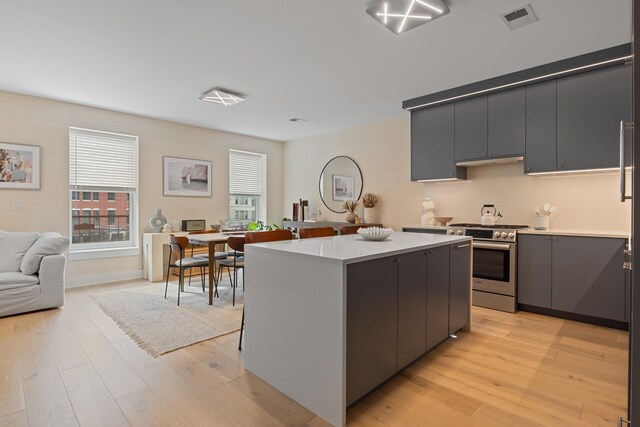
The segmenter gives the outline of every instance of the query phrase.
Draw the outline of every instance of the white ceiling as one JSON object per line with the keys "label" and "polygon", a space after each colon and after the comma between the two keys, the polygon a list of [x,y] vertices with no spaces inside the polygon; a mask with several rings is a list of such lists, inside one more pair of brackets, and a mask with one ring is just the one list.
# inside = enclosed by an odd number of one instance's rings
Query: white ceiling
{"label": "white ceiling", "polygon": [[[276,140],[291,140],[406,114],[400,107],[403,100],[631,41],[631,0],[529,0],[540,22],[511,32],[499,21],[498,14],[524,5],[527,0],[447,0],[451,13],[397,37],[365,13],[366,0],[186,0],[182,1],[134,0],[40,0],[1,0],[0,5],[0,90],[12,91]],[[246,102],[227,108],[198,100],[198,96],[216,85],[246,95]],[[308,122],[289,123],[291,117],[305,118]]]}

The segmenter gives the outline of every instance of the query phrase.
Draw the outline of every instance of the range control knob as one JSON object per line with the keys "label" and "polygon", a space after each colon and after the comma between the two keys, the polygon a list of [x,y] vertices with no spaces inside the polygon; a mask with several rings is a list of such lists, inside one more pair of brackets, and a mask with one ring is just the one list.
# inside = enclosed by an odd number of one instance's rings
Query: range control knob
{"label": "range control knob", "polygon": [[494,234],[494,238],[499,238],[501,234],[499,231],[496,231]]}
{"label": "range control knob", "polygon": [[463,231],[461,230],[457,230],[456,233],[458,235],[462,235],[463,233]]}
{"label": "range control knob", "polygon": [[507,238],[507,234],[506,232],[502,232],[501,235],[502,238]]}
{"label": "range control knob", "polygon": [[449,229],[448,232],[449,235],[453,235],[454,234],[454,230],[453,229]]}
{"label": "range control knob", "polygon": [[508,238],[513,239],[514,239],[515,235],[515,233],[511,232],[509,233],[508,234]]}

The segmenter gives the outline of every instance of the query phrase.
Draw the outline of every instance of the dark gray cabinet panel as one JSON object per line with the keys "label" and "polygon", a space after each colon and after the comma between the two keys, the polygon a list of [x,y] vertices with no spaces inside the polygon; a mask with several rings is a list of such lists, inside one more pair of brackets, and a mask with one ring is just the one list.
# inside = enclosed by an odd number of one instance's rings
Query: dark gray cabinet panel
{"label": "dark gray cabinet panel", "polygon": [[398,290],[398,266],[397,257],[390,257],[348,265],[347,270],[347,405],[352,403],[393,375],[396,371],[397,364]]}
{"label": "dark gray cabinet panel", "polygon": [[455,160],[459,161],[481,159],[487,157],[487,95],[456,102],[455,103]]}
{"label": "dark gray cabinet panel", "polygon": [[449,295],[449,333],[453,334],[460,329],[468,325],[469,321],[471,286],[471,268],[470,264],[471,248],[470,242],[461,244],[450,245],[450,284]]}
{"label": "dark gray cabinet panel", "polygon": [[554,236],[552,242],[552,309],[602,318],[621,321],[625,321],[625,273],[623,269],[625,240],[608,238],[568,237]]}
{"label": "dark gray cabinet panel", "polygon": [[562,78],[557,80],[557,164],[559,170],[569,170],[614,167],[619,164],[619,124],[621,120],[631,121],[632,106],[631,101],[632,91],[631,66],[616,66]]}
{"label": "dark gray cabinet panel", "polygon": [[427,288],[426,313],[427,317],[426,324],[426,351],[430,350],[448,337],[449,329],[449,247],[444,246],[427,250]]}
{"label": "dark gray cabinet panel", "polygon": [[537,172],[556,171],[556,160],[556,88],[557,82],[553,80],[526,87],[526,138],[525,161],[525,173]]}
{"label": "dark gray cabinet panel", "polygon": [[525,304],[540,307],[551,308],[552,288],[552,240],[551,236],[525,235],[518,235],[518,277],[517,298],[518,304]]}
{"label": "dark gray cabinet panel", "polygon": [[516,155],[521,155],[525,153],[525,88],[519,88],[488,95],[488,157],[502,157]]}
{"label": "dark gray cabinet panel", "polygon": [[[454,104],[449,104],[411,112],[411,177],[412,181],[432,179],[454,178],[459,171],[456,169],[454,155]],[[457,178],[465,179],[464,175]]]}
{"label": "dark gray cabinet panel", "polygon": [[426,320],[427,304],[427,252],[422,251],[399,255],[398,303],[398,357],[397,368],[401,369],[420,356],[426,351],[426,330],[427,324]]}

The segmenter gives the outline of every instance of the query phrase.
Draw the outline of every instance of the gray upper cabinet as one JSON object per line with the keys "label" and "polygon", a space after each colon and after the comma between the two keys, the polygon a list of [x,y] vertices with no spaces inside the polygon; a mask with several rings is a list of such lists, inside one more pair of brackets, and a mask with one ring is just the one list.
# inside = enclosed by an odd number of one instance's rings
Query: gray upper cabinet
{"label": "gray upper cabinet", "polygon": [[526,86],[526,142],[525,173],[556,171],[556,133],[557,129],[556,120],[556,80]]}
{"label": "gray upper cabinet", "polygon": [[471,259],[471,247],[470,243],[450,245],[450,257],[449,310],[449,333],[452,335],[469,324],[471,285],[471,268],[469,260]]}
{"label": "gray upper cabinet", "polygon": [[619,123],[623,120],[627,122],[631,121],[632,103],[632,89],[631,66],[621,65],[557,79],[557,170],[573,170],[616,167],[619,163]]}
{"label": "gray upper cabinet", "polygon": [[427,289],[426,310],[427,318],[426,341],[426,351],[430,350],[446,339],[449,334],[449,274],[449,247],[444,246],[427,250]]}
{"label": "gray upper cabinet", "polygon": [[425,345],[427,321],[427,250],[399,255],[398,292],[398,353],[397,368],[401,369],[420,356],[427,350]]}
{"label": "gray upper cabinet", "polygon": [[525,88],[519,88],[488,95],[488,157],[504,157],[518,155],[523,155],[525,151]]}
{"label": "gray upper cabinet", "polygon": [[448,104],[411,112],[411,181],[435,179],[443,179],[456,178],[465,179],[464,169],[456,168],[454,156],[454,104]]}
{"label": "gray upper cabinet", "polygon": [[455,102],[455,161],[475,160],[486,158],[488,154],[487,149],[487,96],[481,96],[457,102]]}
{"label": "gray upper cabinet", "polygon": [[552,308],[557,310],[619,321],[625,321],[626,313],[625,305],[626,293],[625,271],[622,267],[624,260],[624,250],[626,241],[622,239],[554,236],[552,248]]}
{"label": "gray upper cabinet", "polygon": [[523,304],[540,307],[551,308],[552,288],[551,266],[552,264],[552,240],[551,236],[527,235],[518,235],[518,279],[517,300],[519,304]]}

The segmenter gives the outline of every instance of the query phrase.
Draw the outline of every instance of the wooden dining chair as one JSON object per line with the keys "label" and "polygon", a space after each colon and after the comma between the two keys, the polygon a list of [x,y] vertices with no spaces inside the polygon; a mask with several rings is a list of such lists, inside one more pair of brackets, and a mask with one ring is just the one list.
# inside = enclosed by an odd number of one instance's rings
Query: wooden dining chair
{"label": "wooden dining chair", "polygon": [[[245,244],[260,243],[278,241],[293,240],[293,235],[291,230],[285,229],[279,229],[271,231],[251,232],[247,232],[244,237],[245,239]],[[239,343],[238,350],[240,351],[242,348],[242,341],[244,326],[244,305],[241,325]]]}
{"label": "wooden dining chair", "polygon": [[[228,272],[233,294],[232,301],[232,305],[235,306],[235,295],[238,279],[238,270],[244,268],[244,257],[243,259],[244,252],[245,236],[230,236],[227,241],[227,245],[234,252],[230,253],[225,253],[224,258],[219,263],[217,282],[222,278],[222,269],[226,267]],[[231,275],[231,268],[233,268],[233,279]]]}
{"label": "wooden dining chair", "polygon": [[[215,251],[214,254],[214,264],[213,262],[214,271],[209,273],[213,275],[215,281],[216,288],[213,296],[218,296],[217,285],[217,278],[216,261],[220,261],[226,259],[228,255],[225,251]],[[189,235],[198,234],[205,234],[220,233],[220,229],[206,229],[204,230],[188,232]],[[203,258],[208,260],[209,256],[208,251],[205,253],[199,253],[194,255],[194,247],[197,245],[191,245],[191,256],[197,258]],[[189,281],[189,287],[191,284],[191,275]]]}
{"label": "wooden dining chair", "polygon": [[339,227],[340,236],[341,235],[347,235],[356,234],[359,228],[365,227],[367,226],[359,225],[353,225],[351,226],[343,226]]}
{"label": "wooden dining chair", "polygon": [[[167,294],[169,277],[171,268],[179,268],[179,273],[178,290],[177,305],[180,306],[180,294],[184,289],[184,274],[185,270],[195,268],[201,268],[201,279],[203,292],[205,292],[204,272],[204,268],[208,266],[208,259],[192,257],[184,257],[189,245],[189,241],[187,237],[170,235],[169,238],[169,245],[170,249],[169,260],[170,260],[167,271],[167,275],[165,287],[165,293],[164,297],[166,300]],[[178,254],[178,258],[173,262],[171,262],[172,257],[172,253]]]}
{"label": "wooden dining chair", "polygon": [[299,230],[299,235],[300,239],[312,238],[323,237],[331,237],[336,235],[334,227],[314,227],[312,228],[303,228]]}

